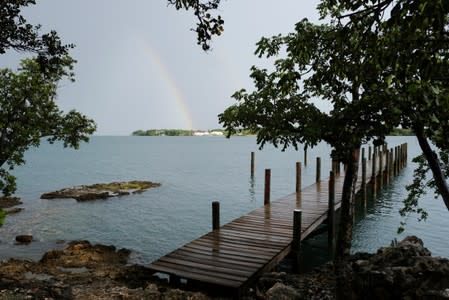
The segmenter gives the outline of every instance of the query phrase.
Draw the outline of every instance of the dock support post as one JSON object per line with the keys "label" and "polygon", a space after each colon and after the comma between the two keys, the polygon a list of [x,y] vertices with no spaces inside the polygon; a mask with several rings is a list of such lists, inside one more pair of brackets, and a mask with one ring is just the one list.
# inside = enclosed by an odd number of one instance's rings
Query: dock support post
{"label": "dock support post", "polygon": [[367,167],[366,165],[367,161],[363,154],[365,153],[362,153],[362,174],[361,193],[361,197],[364,208],[366,206],[367,198],[367,194],[366,179],[366,175]]}
{"label": "dock support post", "polygon": [[302,211],[301,209],[300,209],[296,209],[294,210],[293,221],[293,234],[292,249],[294,260],[293,269],[294,273],[299,273],[301,263],[300,265],[301,235]]}
{"label": "dock support post", "polygon": [[318,157],[316,159],[316,183],[320,182],[321,172],[321,159],[322,158]]}
{"label": "dock support post", "polygon": [[220,225],[220,205],[219,201],[213,201],[212,204],[212,229],[214,230],[219,229]]}
{"label": "dock support post", "polygon": [[368,151],[368,160],[371,160],[372,154],[372,150],[371,146],[369,146]]}
{"label": "dock support post", "polygon": [[398,148],[396,145],[395,150],[395,176],[397,176],[399,172],[399,161]]}
{"label": "dock support post", "polygon": [[300,192],[301,190],[301,182],[302,180],[301,175],[302,177],[301,170],[301,164],[300,162],[296,162],[296,193]]}
{"label": "dock support post", "polygon": [[392,173],[394,162],[392,152],[393,154],[393,150],[391,149],[390,148],[388,153],[389,161],[389,167],[388,171],[389,181],[390,182],[392,181],[394,177],[393,178],[393,173]]}
{"label": "dock support post", "polygon": [[251,166],[250,164],[251,177],[254,177],[255,165],[255,153],[253,152],[251,152]]}
{"label": "dock support post", "polygon": [[328,244],[329,252],[329,254],[330,252],[332,259],[334,255],[335,239],[335,176],[333,171],[330,172],[329,181],[329,188],[328,211],[328,218],[327,222],[328,224]]}
{"label": "dock support post", "polygon": [[379,181],[379,189],[382,189],[383,187],[383,156],[384,152],[379,149]]}
{"label": "dock support post", "polygon": [[377,152],[375,147],[374,150],[372,158],[372,176],[371,180],[372,188],[372,192],[373,198],[376,197],[377,187],[377,183],[376,166],[376,160]]}
{"label": "dock support post", "polygon": [[388,149],[386,149],[385,154],[385,173],[384,171],[385,177],[385,182],[387,186],[390,182],[390,180],[389,171],[391,162],[390,161],[390,153]]}
{"label": "dock support post", "polygon": [[264,197],[264,205],[266,205],[270,203],[270,194],[271,176],[271,169],[265,169],[265,180]]}
{"label": "dock support post", "polygon": [[179,277],[175,275],[170,275],[169,277],[169,281],[170,285],[175,286],[179,286],[181,282],[181,281],[180,277]]}

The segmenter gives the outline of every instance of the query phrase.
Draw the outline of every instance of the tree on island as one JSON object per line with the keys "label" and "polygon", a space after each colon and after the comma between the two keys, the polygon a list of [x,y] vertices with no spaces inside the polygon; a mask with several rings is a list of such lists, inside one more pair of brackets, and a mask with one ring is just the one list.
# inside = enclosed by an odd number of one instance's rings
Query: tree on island
{"label": "tree on island", "polygon": [[[413,130],[425,155],[417,159],[421,164],[417,171],[402,213],[423,212],[417,205],[417,200],[427,187],[435,188],[449,209],[449,191],[445,178],[448,174],[448,141],[443,137],[449,126],[448,60],[448,25],[449,3],[445,1],[388,0],[378,1],[356,0],[322,0],[318,7],[321,16],[331,21],[327,28],[302,21],[296,25],[296,33],[260,40],[257,50],[258,55],[273,56],[278,54],[281,46],[286,46],[287,57],[275,61],[275,71],[271,73],[253,67],[251,75],[255,83],[255,92],[249,93],[243,90],[233,95],[240,102],[220,115],[220,119],[230,132],[237,126],[249,126],[258,131],[258,142],[263,146],[265,142],[295,146],[299,143],[314,144],[320,140],[333,141],[332,135],[342,137],[341,142],[347,145],[335,147],[336,155],[349,158],[347,150],[372,138],[377,143],[381,143],[387,133],[397,126]],[[202,19],[224,21],[218,17],[211,17],[209,10],[216,8],[221,1],[178,0],[168,2],[177,5],[177,9],[193,9],[198,20],[197,26],[198,40],[205,50],[209,50],[211,37],[222,33]],[[314,95],[331,102],[333,107],[329,114],[320,112],[309,100]],[[430,168],[434,179],[425,182],[425,174]],[[428,139],[440,150],[439,155],[431,149]],[[303,90],[299,84],[299,79],[305,79]],[[315,52],[328,43],[321,54]],[[311,74],[307,74],[308,69],[303,66],[310,66]],[[309,39],[317,43],[312,45]],[[204,12],[201,5],[205,5]]]}
{"label": "tree on island", "polygon": [[88,136],[94,132],[96,128],[94,121],[74,110],[65,113],[59,109],[56,103],[58,83],[64,79],[74,81],[73,66],[76,61],[67,54],[74,45],[63,45],[55,31],[45,34],[40,34],[40,26],[34,26],[28,23],[20,13],[22,8],[35,4],[35,0],[3,0],[0,4],[0,55],[9,50],[35,54],[33,58],[23,60],[16,72],[6,68],[0,69],[0,188],[4,196],[9,196],[16,190],[15,177],[8,172],[16,166],[24,163],[24,152],[31,147],[37,147],[45,136],[50,143],[61,140],[65,147],[78,148],[81,141],[88,141]]}

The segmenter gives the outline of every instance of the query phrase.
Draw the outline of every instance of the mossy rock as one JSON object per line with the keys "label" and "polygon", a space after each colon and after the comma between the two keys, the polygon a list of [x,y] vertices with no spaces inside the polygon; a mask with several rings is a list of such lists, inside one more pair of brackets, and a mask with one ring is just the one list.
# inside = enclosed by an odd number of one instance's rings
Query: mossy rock
{"label": "mossy rock", "polygon": [[71,188],[63,189],[41,195],[41,199],[63,199],[72,198],[78,201],[87,201],[101,199],[106,199],[112,197],[128,195],[143,192],[150,188],[155,188],[160,186],[160,183],[156,183],[148,181],[130,181],[126,182],[122,182],[102,183],[90,185],[75,186]]}

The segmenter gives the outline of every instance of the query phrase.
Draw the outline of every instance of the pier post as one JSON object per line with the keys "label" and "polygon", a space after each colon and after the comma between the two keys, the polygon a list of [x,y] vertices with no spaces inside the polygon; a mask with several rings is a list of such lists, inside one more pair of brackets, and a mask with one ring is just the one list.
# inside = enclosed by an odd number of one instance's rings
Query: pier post
{"label": "pier post", "polygon": [[302,210],[300,209],[296,209],[294,210],[293,221],[293,234],[292,249],[294,260],[293,266],[293,270],[295,273],[299,273],[300,267],[300,263],[301,241],[301,232],[302,214]]}
{"label": "pier post", "polygon": [[399,155],[398,146],[396,146],[395,149],[395,176],[397,176],[399,172]]}
{"label": "pier post", "polygon": [[390,180],[389,171],[391,162],[390,161],[390,151],[387,149],[386,148],[385,155],[385,173],[384,171],[385,177],[385,182],[387,186],[390,182]]}
{"label": "pier post", "polygon": [[372,187],[372,191],[373,199],[376,195],[377,189],[377,184],[376,167],[376,158],[377,152],[375,147],[374,150],[372,158],[372,176],[371,181]]}
{"label": "pier post", "polygon": [[330,172],[329,181],[329,188],[328,211],[328,221],[327,219],[328,227],[328,244],[329,252],[331,253],[331,257],[333,257],[334,253],[335,241],[335,176],[333,171]]}
{"label": "pier post", "polygon": [[255,165],[255,153],[253,152],[251,152],[251,166],[250,164],[251,177],[254,177]]}
{"label": "pier post", "polygon": [[316,183],[320,182],[321,174],[321,159],[322,158],[318,157],[316,159]]}
{"label": "pier post", "polygon": [[271,169],[265,169],[265,180],[264,197],[264,205],[266,205],[270,203],[270,194],[271,176]]}
{"label": "pier post", "polygon": [[367,198],[367,194],[366,179],[366,175],[367,167],[366,165],[367,161],[363,154],[365,153],[362,153],[362,174],[361,193],[361,197],[363,205],[364,206],[366,206]]}
{"label": "pier post", "polygon": [[296,193],[300,192],[301,190],[301,182],[302,180],[301,175],[302,177],[301,170],[301,164],[300,162],[296,162]]}
{"label": "pier post", "polygon": [[379,189],[382,189],[383,185],[383,156],[384,152],[379,149]]}
{"label": "pier post", "polygon": [[219,201],[213,201],[212,204],[212,229],[215,230],[219,229],[220,225],[220,205]]}
{"label": "pier post", "polygon": [[389,153],[389,162],[390,162],[389,166],[388,175],[391,183],[391,181],[392,181],[394,177],[393,176],[393,168],[394,164],[393,153],[393,149],[391,148],[388,153]]}
{"label": "pier post", "polygon": [[401,146],[401,150],[402,156],[401,154],[402,160],[402,168],[406,167],[405,166],[405,144],[402,144]]}
{"label": "pier post", "polygon": [[372,154],[372,150],[371,146],[369,146],[368,151],[368,160],[371,160]]}

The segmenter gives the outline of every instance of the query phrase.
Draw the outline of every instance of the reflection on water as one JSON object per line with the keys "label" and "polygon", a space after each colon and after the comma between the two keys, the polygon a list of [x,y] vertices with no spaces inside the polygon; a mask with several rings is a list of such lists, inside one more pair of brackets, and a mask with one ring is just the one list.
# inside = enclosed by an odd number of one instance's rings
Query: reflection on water
{"label": "reflection on water", "polygon": [[250,176],[249,181],[249,193],[250,201],[252,202],[256,202],[256,198],[255,183],[255,178],[254,176]]}

